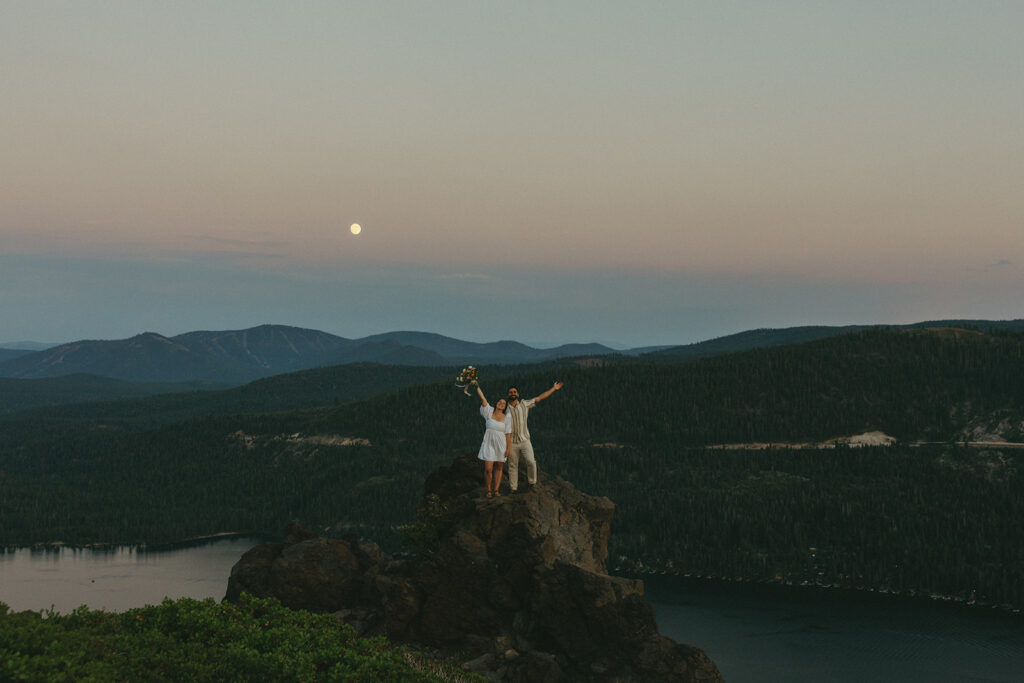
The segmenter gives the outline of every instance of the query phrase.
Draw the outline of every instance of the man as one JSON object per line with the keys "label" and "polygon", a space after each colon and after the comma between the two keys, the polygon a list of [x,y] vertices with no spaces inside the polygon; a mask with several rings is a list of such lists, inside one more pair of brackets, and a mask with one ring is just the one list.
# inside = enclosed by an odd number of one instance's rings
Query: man
{"label": "man", "polygon": [[512,424],[511,444],[507,461],[509,486],[513,494],[518,492],[518,466],[521,455],[525,463],[528,483],[526,490],[537,483],[537,467],[527,424],[528,414],[530,409],[562,388],[563,383],[556,381],[549,389],[534,398],[520,401],[518,390],[515,386],[508,388],[507,403],[507,411],[511,418]]}

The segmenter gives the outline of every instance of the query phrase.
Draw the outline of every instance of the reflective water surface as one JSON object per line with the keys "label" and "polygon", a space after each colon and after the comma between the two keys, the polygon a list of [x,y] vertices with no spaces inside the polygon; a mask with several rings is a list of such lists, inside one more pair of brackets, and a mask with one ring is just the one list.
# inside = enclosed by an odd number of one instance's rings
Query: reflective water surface
{"label": "reflective water surface", "polygon": [[647,599],[655,606],[660,632],[676,640],[702,648],[716,662],[728,683],[792,682],[947,681],[1024,681],[1024,616],[939,603],[921,602],[864,594],[709,583],[669,577],[645,577]]}
{"label": "reflective water surface", "polygon": [[231,568],[245,552],[260,541],[246,537],[231,537],[166,549],[149,550],[132,547],[117,547],[108,549],[22,548],[0,552],[0,600],[16,611],[54,609],[64,614],[83,604],[94,609],[119,611],[161,602],[165,596],[170,598],[189,597],[200,599],[211,597],[219,601],[225,595]]}

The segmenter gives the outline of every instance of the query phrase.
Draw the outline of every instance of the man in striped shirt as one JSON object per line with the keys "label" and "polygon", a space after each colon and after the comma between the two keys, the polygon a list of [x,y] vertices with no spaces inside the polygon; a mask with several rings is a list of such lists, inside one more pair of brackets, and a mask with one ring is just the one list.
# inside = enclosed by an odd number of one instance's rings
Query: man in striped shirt
{"label": "man in striped shirt", "polygon": [[507,399],[507,412],[512,421],[511,444],[507,460],[509,485],[513,494],[518,492],[518,465],[521,456],[525,462],[528,484],[525,490],[537,483],[537,468],[527,423],[529,410],[536,404],[552,395],[556,391],[562,389],[563,383],[556,381],[549,389],[532,399],[520,400],[517,387],[509,387]]}

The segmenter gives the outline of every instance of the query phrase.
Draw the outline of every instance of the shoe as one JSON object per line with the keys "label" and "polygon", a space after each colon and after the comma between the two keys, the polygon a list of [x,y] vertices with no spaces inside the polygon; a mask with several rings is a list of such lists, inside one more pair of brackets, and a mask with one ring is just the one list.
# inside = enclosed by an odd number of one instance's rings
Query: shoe
{"label": "shoe", "polygon": [[493,498],[494,495],[492,491],[488,490],[486,493],[486,498]]}

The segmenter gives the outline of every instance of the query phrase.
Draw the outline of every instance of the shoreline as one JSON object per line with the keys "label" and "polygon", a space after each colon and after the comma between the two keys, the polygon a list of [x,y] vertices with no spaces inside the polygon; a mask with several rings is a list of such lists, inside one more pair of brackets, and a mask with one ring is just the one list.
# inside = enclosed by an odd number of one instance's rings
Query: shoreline
{"label": "shoreline", "polygon": [[910,589],[901,591],[810,582],[805,580],[798,582],[782,580],[732,578],[675,570],[631,567],[620,565],[609,571],[612,575],[641,580],[675,580],[694,585],[719,589],[759,591],[783,595],[794,595],[803,598],[826,595],[852,602],[865,601],[884,603],[902,602],[919,606],[927,604],[972,612],[978,614],[997,614],[1015,617],[1022,616],[1022,608],[1011,604],[997,604],[979,600],[969,601],[956,596],[928,593]]}
{"label": "shoreline", "polygon": [[124,548],[130,548],[140,552],[157,552],[205,544],[211,542],[233,538],[250,537],[262,541],[268,538],[261,534],[249,532],[225,531],[177,540],[156,543],[106,542],[97,542],[80,544],[68,543],[61,541],[44,541],[21,545],[10,545],[0,546],[0,553],[24,550],[49,552],[67,549],[75,551],[81,550],[106,551]]}

